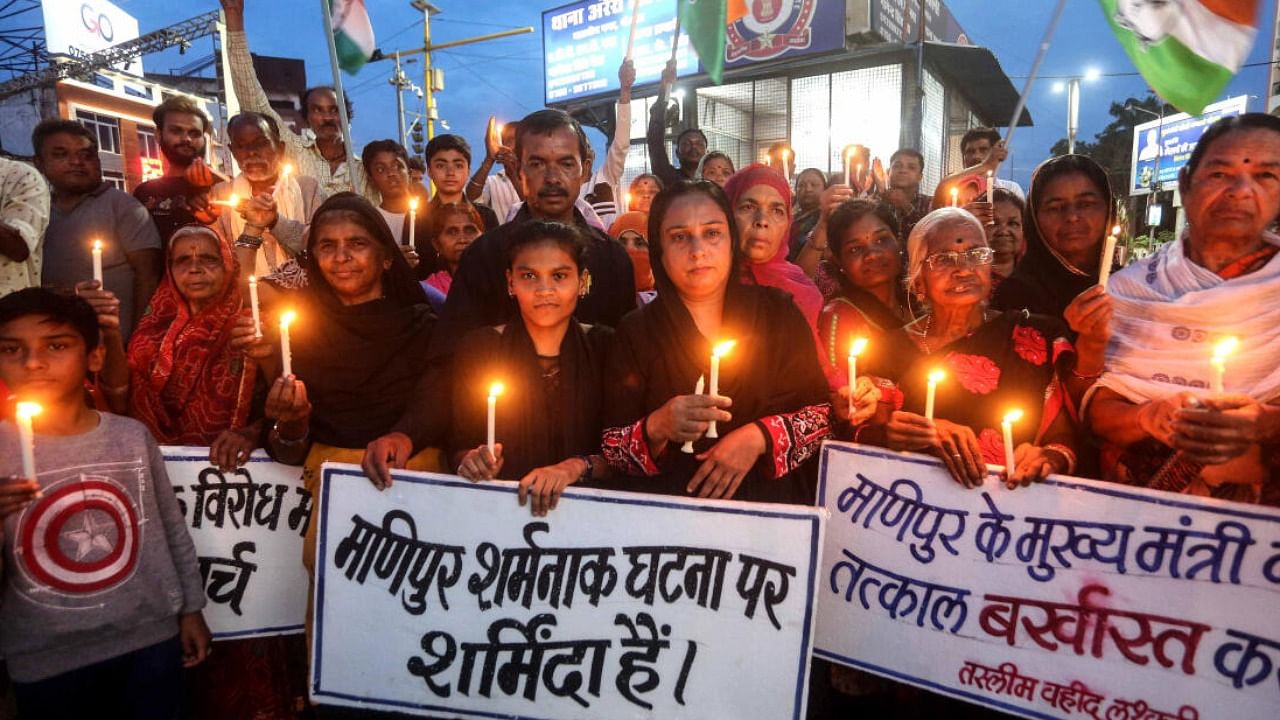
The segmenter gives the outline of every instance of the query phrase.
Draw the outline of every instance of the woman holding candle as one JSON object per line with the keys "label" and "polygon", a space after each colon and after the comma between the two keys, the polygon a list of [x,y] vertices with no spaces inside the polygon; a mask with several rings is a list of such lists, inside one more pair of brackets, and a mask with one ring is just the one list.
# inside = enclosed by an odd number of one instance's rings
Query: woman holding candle
{"label": "woman holding candle", "polygon": [[[534,220],[521,228],[509,249],[508,286],[519,307],[519,317],[506,325],[477,329],[460,342],[453,364],[453,415],[451,447],[456,449],[458,474],[472,480],[506,479],[519,480],[521,505],[529,498],[533,514],[541,516],[554,508],[562,491],[569,485],[604,476],[608,467],[599,452],[602,417],[604,359],[614,331],[602,325],[585,326],[573,320],[573,314],[588,279],[585,266],[586,240],[575,226]],[[495,397],[494,427],[496,443],[491,453],[486,436],[486,400],[492,384],[500,379],[505,389]]]}
{"label": "woman holding candle", "polygon": [[[893,385],[876,379],[892,376],[897,358],[910,354],[914,348],[903,334],[897,332],[912,316],[902,279],[903,271],[902,256],[898,239],[898,219],[891,206],[866,199],[855,199],[840,205],[828,219],[828,231],[838,272],[835,276],[841,292],[820,314],[818,326],[822,345],[824,370],[840,400],[832,403],[840,423],[835,432],[847,437],[881,405],[881,414],[891,412],[898,403]],[[854,338],[865,338],[866,346],[857,361],[859,382],[850,391],[848,357]],[[853,414],[848,410],[851,391],[855,408]]]}
{"label": "woman holding candle", "polygon": [[[969,488],[983,484],[987,464],[1005,465],[1005,449],[1001,434],[1001,419],[1012,410],[1021,410],[1025,417],[1013,426],[1015,469],[1005,477],[1010,486],[1039,480],[1051,473],[1069,473],[1076,468],[1077,448],[1069,395],[1059,378],[1074,368],[1075,354],[1060,321],[1023,312],[994,312],[986,309],[993,253],[987,245],[983,226],[968,212],[953,207],[932,211],[913,230],[908,242],[909,260],[907,284],[926,310],[923,316],[897,332],[912,344],[911,350],[896,356],[887,376],[897,382],[903,404],[880,429],[870,428],[858,439],[872,442],[883,431],[883,443],[894,449],[931,452],[941,458],[954,478]],[[932,419],[925,407],[933,404]]]}
{"label": "woman holding candle", "polygon": [[[1091,430],[1102,439],[1103,478],[1175,492],[1280,506],[1280,343],[1280,238],[1267,229],[1280,212],[1280,119],[1262,114],[1250,114],[1218,121],[1203,134],[1179,179],[1188,224],[1185,233],[1148,259],[1115,273],[1107,289],[1115,300],[1115,340],[1108,347],[1107,368],[1086,403],[1085,416]],[[1213,388],[1221,376],[1222,391]]]}
{"label": "woman holding candle", "polygon": [[[650,255],[659,295],[653,302],[626,316],[621,324],[606,368],[604,455],[614,469],[628,476],[619,487],[638,491],[767,502],[812,503],[814,497],[810,463],[828,430],[827,388],[815,355],[801,350],[814,341],[807,323],[791,299],[775,289],[737,282],[745,254],[737,242],[733,209],[723,191],[711,182],[684,182],[663,191],[655,201],[649,221]],[[700,377],[709,377],[712,347],[730,339],[737,344],[719,363],[719,396],[692,394]],[[712,420],[719,422],[719,440],[704,437]],[[685,441],[694,441],[695,454],[679,452]]]}
{"label": "woman holding candle", "polygon": [[[1114,224],[1114,199],[1105,170],[1091,159],[1080,155],[1067,155],[1053,158],[1041,164],[1033,174],[1024,224],[1026,253],[1011,276],[1001,282],[992,302],[994,307],[1009,310],[1024,309],[1031,313],[1060,318],[1067,322],[1081,352],[1103,353],[1113,303],[1098,283],[1101,256],[1106,236]],[[1102,345],[1095,347],[1090,344],[1098,339]]]}

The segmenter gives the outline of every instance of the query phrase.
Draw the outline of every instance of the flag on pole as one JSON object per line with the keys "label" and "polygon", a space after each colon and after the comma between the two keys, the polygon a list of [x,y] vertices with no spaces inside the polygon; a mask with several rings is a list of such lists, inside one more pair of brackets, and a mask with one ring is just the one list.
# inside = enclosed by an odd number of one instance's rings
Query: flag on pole
{"label": "flag on pole", "polygon": [[688,37],[701,63],[714,83],[721,85],[725,63],[725,49],[727,41],[727,26],[748,14],[744,0],[677,0],[680,26]]}
{"label": "flag on pole", "polygon": [[373,31],[364,0],[329,0],[332,14],[334,41],[341,69],[349,74],[356,74],[371,57],[375,49],[375,43]]}
{"label": "flag on pole", "polygon": [[1106,17],[1133,63],[1157,94],[1179,109],[1192,115],[1199,115],[1207,104],[1213,102],[1243,65],[1253,45],[1259,20],[1257,0],[1185,0],[1175,3],[1153,3],[1142,0],[1099,0]]}

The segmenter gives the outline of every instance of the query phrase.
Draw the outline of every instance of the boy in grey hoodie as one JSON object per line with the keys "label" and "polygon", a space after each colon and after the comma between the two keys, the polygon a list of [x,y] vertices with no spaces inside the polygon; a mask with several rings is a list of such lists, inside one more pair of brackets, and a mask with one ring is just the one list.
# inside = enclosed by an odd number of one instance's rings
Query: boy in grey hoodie
{"label": "boy in grey hoodie", "polygon": [[38,402],[43,411],[34,418],[34,477],[23,477],[22,449],[14,421],[0,422],[0,511],[4,534],[4,574],[0,597],[0,654],[6,658],[22,718],[175,718],[181,701],[182,668],[200,664],[209,652],[210,634],[200,611],[206,602],[196,554],[172,490],[158,446],[143,425],[131,419],[96,411],[85,403],[84,381],[88,372],[100,370],[104,356],[96,313],[83,299],[33,287],[0,298],[0,379],[18,400]]}

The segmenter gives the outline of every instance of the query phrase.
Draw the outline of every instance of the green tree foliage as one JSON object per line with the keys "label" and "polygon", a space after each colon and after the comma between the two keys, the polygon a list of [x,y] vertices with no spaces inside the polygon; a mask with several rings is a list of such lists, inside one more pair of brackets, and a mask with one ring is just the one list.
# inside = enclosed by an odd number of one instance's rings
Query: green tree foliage
{"label": "green tree foliage", "polygon": [[[1161,102],[1154,94],[1142,99],[1129,98],[1123,102],[1112,102],[1108,111],[1114,120],[1094,136],[1093,142],[1077,139],[1075,153],[1089,156],[1107,170],[1112,188],[1122,197],[1127,195],[1132,154],[1133,127],[1157,119],[1154,115],[1133,108],[1138,108],[1159,114]],[[1067,138],[1061,138],[1050,150],[1055,156],[1067,153]],[[1177,110],[1166,104],[1164,108],[1165,117],[1177,114]]]}

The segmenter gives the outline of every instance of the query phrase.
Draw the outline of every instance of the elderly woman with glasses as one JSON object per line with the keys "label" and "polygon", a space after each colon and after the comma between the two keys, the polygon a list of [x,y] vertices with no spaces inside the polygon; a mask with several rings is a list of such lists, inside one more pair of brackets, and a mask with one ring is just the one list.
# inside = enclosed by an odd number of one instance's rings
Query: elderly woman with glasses
{"label": "elderly woman with glasses", "polygon": [[[881,412],[879,427],[867,427],[858,440],[879,441],[894,449],[927,452],[940,457],[955,480],[971,488],[983,484],[988,464],[1005,465],[1001,421],[1007,413],[1020,410],[1022,416],[1013,426],[1014,470],[1000,475],[1009,487],[1028,484],[1052,474],[1075,471],[1077,452],[1074,392],[1061,380],[1087,361],[1077,357],[1061,320],[1017,311],[1000,313],[988,309],[994,252],[988,245],[983,225],[972,215],[955,207],[932,211],[913,228],[908,241],[907,287],[925,311],[901,330],[912,350],[894,365],[892,379],[901,393],[887,419]],[[926,417],[928,376],[940,371],[932,418]],[[1101,364],[1101,357],[1087,360]]]}

